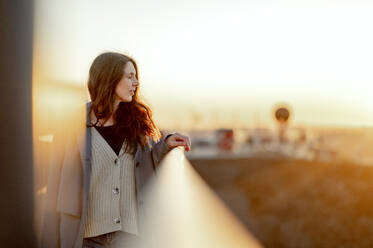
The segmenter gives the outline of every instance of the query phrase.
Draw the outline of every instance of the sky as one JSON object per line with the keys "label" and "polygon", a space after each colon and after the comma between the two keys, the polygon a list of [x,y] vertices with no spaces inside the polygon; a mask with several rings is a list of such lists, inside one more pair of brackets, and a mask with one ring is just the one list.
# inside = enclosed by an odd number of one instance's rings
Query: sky
{"label": "sky", "polygon": [[373,14],[373,4],[368,1],[315,1],[223,0],[219,1],[177,0],[96,1],[92,0],[64,1],[36,0],[35,21],[35,66],[39,78],[85,87],[90,64],[97,55],[106,51],[123,52],[135,58],[138,64],[142,94],[153,110],[156,121],[160,126],[168,128],[209,127],[247,127],[273,124],[273,108],[280,103],[286,103],[292,110],[292,123],[302,125],[373,126]]}

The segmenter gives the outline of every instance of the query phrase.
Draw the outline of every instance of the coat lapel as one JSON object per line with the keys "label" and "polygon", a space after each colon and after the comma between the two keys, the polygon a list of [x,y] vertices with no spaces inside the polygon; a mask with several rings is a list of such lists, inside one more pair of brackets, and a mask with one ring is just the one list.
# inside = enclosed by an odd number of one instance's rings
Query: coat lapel
{"label": "coat lapel", "polygon": [[90,125],[90,120],[89,111],[91,103],[90,101],[86,106],[87,106],[86,113],[86,123],[85,132],[80,132],[79,137],[78,143],[83,170],[83,210],[84,212],[86,208],[88,203],[89,190],[91,171],[91,128],[87,126]]}
{"label": "coat lapel", "polygon": [[91,103],[89,101],[86,106],[86,123],[85,132],[83,132],[79,133],[78,144],[82,162],[83,166],[88,162],[90,166],[91,154],[91,129],[87,126],[90,125],[90,120],[89,111]]}
{"label": "coat lapel", "polygon": [[87,126],[90,125],[90,121],[89,110],[92,102],[88,102],[86,106],[86,126],[83,132],[79,133],[78,142],[79,149],[83,173],[83,183],[82,206],[82,213],[80,221],[79,233],[79,237],[77,240],[75,247],[81,247],[82,240],[82,236],[84,232],[84,227],[88,205],[89,189],[90,185],[91,167],[91,128]]}

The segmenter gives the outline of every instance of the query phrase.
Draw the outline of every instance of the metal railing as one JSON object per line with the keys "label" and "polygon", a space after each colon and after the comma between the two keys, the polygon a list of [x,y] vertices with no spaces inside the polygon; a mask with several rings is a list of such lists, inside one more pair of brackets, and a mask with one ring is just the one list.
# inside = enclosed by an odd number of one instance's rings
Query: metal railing
{"label": "metal railing", "polygon": [[146,194],[147,217],[146,223],[142,223],[151,234],[146,237],[151,237],[145,243],[144,247],[169,248],[209,248],[207,247],[217,248],[262,247],[253,237],[247,229],[243,226],[196,172],[185,157],[183,148],[175,148],[166,155],[157,171],[157,175],[147,187]]}

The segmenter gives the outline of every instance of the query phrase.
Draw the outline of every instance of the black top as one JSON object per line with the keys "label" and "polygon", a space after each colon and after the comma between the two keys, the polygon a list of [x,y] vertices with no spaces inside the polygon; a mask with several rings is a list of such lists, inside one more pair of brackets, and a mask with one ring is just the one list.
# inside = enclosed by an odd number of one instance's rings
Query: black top
{"label": "black top", "polygon": [[105,126],[101,127],[97,126],[94,126],[96,129],[105,140],[110,146],[114,152],[118,155],[122,147],[124,141],[124,137],[122,137],[119,135],[115,135],[114,132],[115,126],[113,125],[111,126]]}

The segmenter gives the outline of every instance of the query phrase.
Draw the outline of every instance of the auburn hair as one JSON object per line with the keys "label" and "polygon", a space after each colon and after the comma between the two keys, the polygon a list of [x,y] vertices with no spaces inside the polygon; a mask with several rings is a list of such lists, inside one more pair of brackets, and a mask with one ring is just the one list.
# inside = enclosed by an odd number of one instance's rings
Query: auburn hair
{"label": "auburn hair", "polygon": [[96,126],[101,119],[105,123],[113,115],[115,128],[114,131],[116,135],[122,135],[126,144],[125,149],[128,152],[133,152],[137,144],[141,144],[142,150],[150,141],[150,137],[157,142],[161,135],[159,130],[152,119],[152,110],[140,100],[139,93],[139,87],[137,87],[131,102],[121,102],[116,110],[114,105],[116,98],[115,90],[117,85],[124,75],[124,68],[128,62],[132,62],[135,68],[137,81],[139,78],[137,63],[130,57],[123,54],[112,52],[105,52],[96,57],[91,66],[89,71],[88,88],[91,99],[91,106],[88,114],[93,113],[96,117],[97,121],[89,126]]}

